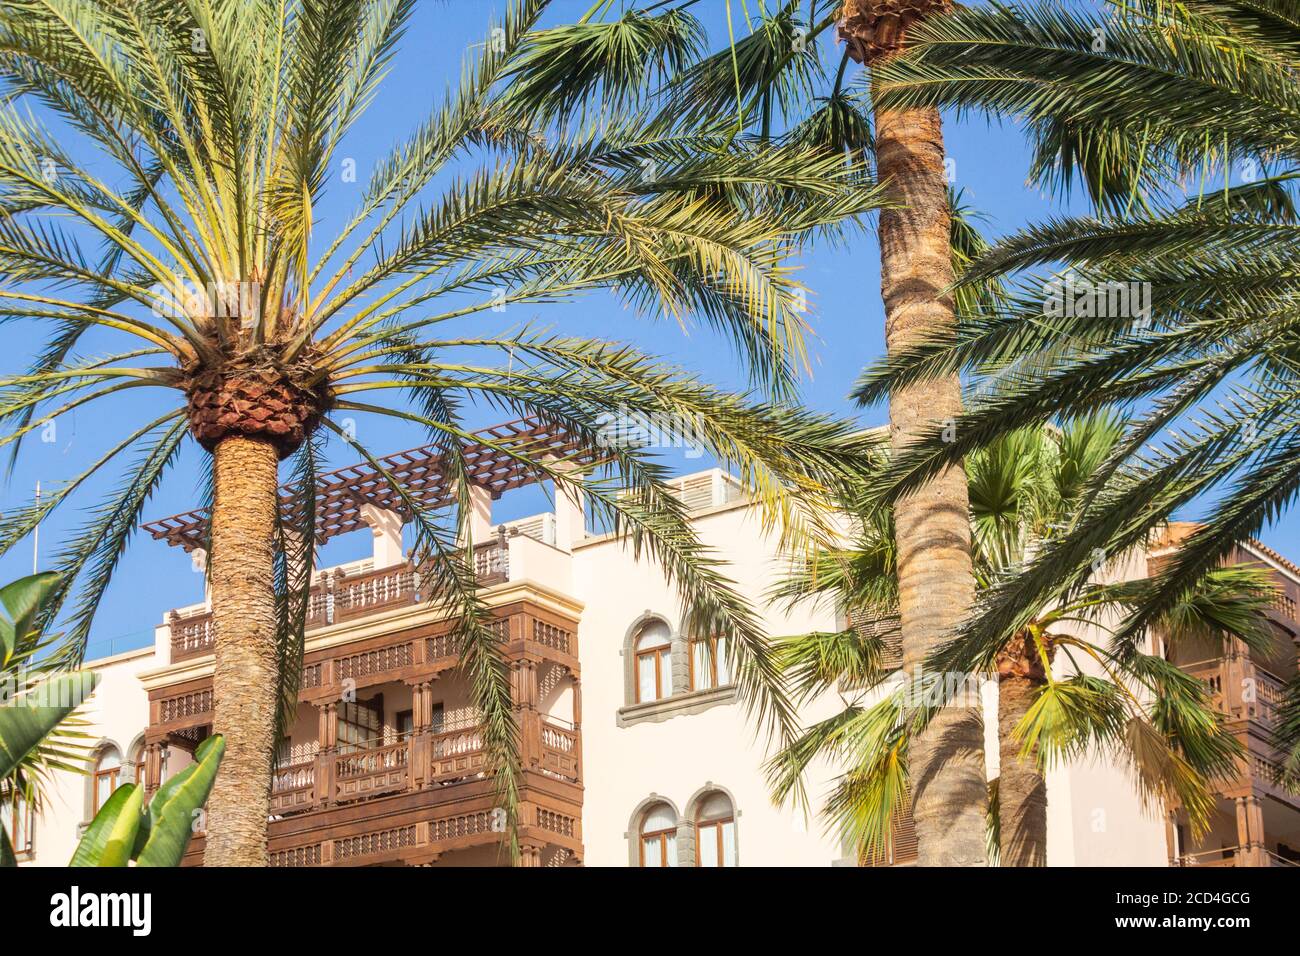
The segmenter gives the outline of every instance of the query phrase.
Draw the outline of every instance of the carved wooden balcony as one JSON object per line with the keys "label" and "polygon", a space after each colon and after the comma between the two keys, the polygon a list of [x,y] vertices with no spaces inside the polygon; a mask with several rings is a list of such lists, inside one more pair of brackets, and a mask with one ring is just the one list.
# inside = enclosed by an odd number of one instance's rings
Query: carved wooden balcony
{"label": "carved wooden balcony", "polygon": [[1183,670],[1205,682],[1214,707],[1226,716],[1229,725],[1246,750],[1241,774],[1237,780],[1227,782],[1221,792],[1228,796],[1239,796],[1258,788],[1300,809],[1300,795],[1279,785],[1280,755],[1271,738],[1278,726],[1280,707],[1285,695],[1285,682],[1252,660],[1247,652],[1236,651],[1224,657],[1181,666]]}
{"label": "carved wooden balcony", "polygon": [[[479,725],[469,725],[321,751],[313,757],[278,766],[273,778],[269,831],[272,866],[352,865],[432,862],[444,853],[500,844],[502,824]],[[581,858],[580,734],[577,729],[527,711],[520,720],[520,748],[524,766],[521,790],[520,839],[540,858],[563,863]],[[201,865],[203,840],[199,835],[186,855],[186,865]]]}
{"label": "carved wooden balcony", "polygon": [[[358,619],[387,610],[417,604],[429,597],[427,582],[422,582],[418,568],[411,561],[391,567],[349,574],[343,569],[325,570],[310,591],[305,625],[308,631],[329,625]],[[173,610],[169,616],[171,662],[177,663],[213,653],[214,632],[211,611],[204,611],[183,615]],[[476,545],[474,549],[474,564],[479,585],[488,586],[509,580],[509,550],[500,539]]]}

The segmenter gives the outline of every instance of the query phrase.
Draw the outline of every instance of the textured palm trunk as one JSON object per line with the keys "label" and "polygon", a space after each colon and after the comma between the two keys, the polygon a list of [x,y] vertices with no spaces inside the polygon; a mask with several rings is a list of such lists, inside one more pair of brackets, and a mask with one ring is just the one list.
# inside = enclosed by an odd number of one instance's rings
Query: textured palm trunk
{"label": "textured palm trunk", "polygon": [[[890,207],[880,217],[881,281],[886,317],[886,344],[891,354],[920,338],[955,326],[953,300],[943,292],[953,281],[950,244],[950,221],[940,117],[934,109],[875,110],[875,148],[878,180],[886,186]],[[974,598],[967,479],[961,467],[948,468],[895,506],[903,664],[908,676],[918,678],[929,655],[949,639],[971,607]],[[918,863],[927,866],[986,866],[987,787],[983,749],[983,728],[978,702],[959,698],[941,711],[910,748],[912,810],[918,837]],[[946,0],[846,0],[840,32],[848,40],[850,53],[860,61],[873,66],[903,51],[908,25],[946,9]],[[891,443],[897,452],[915,440],[921,433],[961,412],[960,380],[955,376],[903,389],[890,397]]]}
{"label": "textured palm trunk", "polygon": [[1000,847],[1000,865],[1006,867],[1040,867],[1046,865],[1047,837],[1047,796],[1045,779],[1032,752],[1021,758],[1019,745],[1014,739],[1014,731],[1030,708],[1039,682],[1023,677],[1003,677],[999,683],[999,708],[998,712],[1000,765],[998,788]]}
{"label": "textured palm trunk", "polygon": [[210,581],[215,635],[214,731],[225,736],[226,750],[208,805],[205,866],[265,866],[267,862],[267,826],[277,703],[276,613],[273,586],[273,560],[278,458],[275,446],[268,440],[235,435],[219,440],[214,449],[215,492],[211,531]]}
{"label": "textured palm trunk", "polygon": [[[893,353],[923,336],[954,326],[953,301],[942,292],[953,281],[942,133],[937,110],[876,111],[877,171],[898,208],[882,211],[879,231],[887,348]],[[974,588],[970,554],[970,526],[967,481],[963,468],[952,467],[939,474],[923,488],[899,501],[895,508],[903,663],[908,676],[919,676],[926,658],[947,640],[972,606]],[[961,700],[943,710],[910,748],[910,769],[921,866],[985,866],[987,789],[983,747],[983,727],[979,708]],[[890,397],[891,440],[895,451],[903,449],[923,431],[961,412],[960,381],[954,376],[901,390]]]}

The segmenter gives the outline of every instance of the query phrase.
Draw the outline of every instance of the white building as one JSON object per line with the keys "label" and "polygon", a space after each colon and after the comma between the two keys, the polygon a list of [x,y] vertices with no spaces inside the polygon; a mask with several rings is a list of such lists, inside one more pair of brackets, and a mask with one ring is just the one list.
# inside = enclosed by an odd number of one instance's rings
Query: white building
{"label": "white building", "polygon": [[[683,608],[658,565],[610,535],[588,534],[581,505],[560,494],[553,512],[499,526],[492,523],[492,499],[527,481],[486,454],[473,490],[476,558],[484,598],[498,616],[511,666],[524,765],[519,836],[525,865],[851,865],[855,862],[817,820],[771,802],[762,766],[771,748],[737,697],[722,654],[708,655],[683,623]],[[372,559],[318,571],[309,617],[298,722],[285,742],[273,787],[270,849],[272,865],[485,864],[501,862],[499,822],[472,709],[447,634],[447,621],[422,593],[418,572],[402,553],[401,520],[361,467],[323,477],[325,524],[335,534],[369,528],[375,541]],[[1296,657],[1254,663],[1239,649],[1226,658],[1186,663],[1204,673],[1252,753],[1252,765],[1222,791],[1222,818],[1208,840],[1192,847],[1175,809],[1143,807],[1125,770],[1103,758],[1048,772],[1050,865],[1266,864],[1300,857],[1300,798],[1280,791],[1265,777],[1263,736],[1279,682],[1295,673]],[[43,866],[67,863],[82,828],[114,785],[137,779],[151,789],[184,766],[211,726],[212,638],[210,608],[203,604],[167,612],[151,647],[90,663],[103,679],[86,710],[97,743],[87,777],[61,774],[32,826],[17,825],[19,859]],[[727,561],[727,572],[775,635],[839,628],[843,617],[831,606],[778,611],[762,599],[787,565],[733,478],[712,469],[676,481],[699,537]],[[1282,557],[1252,545],[1243,557],[1272,567],[1284,589],[1276,621],[1294,641],[1300,573]],[[194,513],[152,524],[154,535],[192,550],[203,518]],[[1120,577],[1140,576],[1176,543],[1177,526],[1160,546],[1115,570]],[[996,689],[985,687],[990,777],[996,776]],[[389,468],[419,470],[434,452],[416,449],[385,461]],[[822,766],[808,782],[814,805],[827,790],[834,770]],[[833,714],[841,700],[830,694],[802,716],[808,721]],[[1247,702],[1232,687],[1246,672],[1261,692]],[[909,863],[914,851],[903,833],[895,863]],[[186,862],[201,861],[202,835],[194,840]],[[535,441],[525,422],[508,428]],[[430,502],[443,492],[433,483],[424,488]]]}

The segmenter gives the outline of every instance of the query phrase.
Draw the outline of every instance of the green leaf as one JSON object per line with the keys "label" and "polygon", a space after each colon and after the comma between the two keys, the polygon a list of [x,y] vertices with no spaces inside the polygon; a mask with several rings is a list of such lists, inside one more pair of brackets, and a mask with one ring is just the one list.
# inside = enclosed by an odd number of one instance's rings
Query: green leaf
{"label": "green leaf", "polygon": [[3,647],[3,660],[8,660],[21,640],[29,634],[38,611],[43,607],[60,582],[60,575],[53,572],[44,572],[19,579],[0,589],[0,603],[7,614],[0,617],[0,643]]}
{"label": "green leaf", "polygon": [[123,867],[128,865],[135,842],[135,836],[141,821],[141,812],[143,808],[143,788],[133,784],[128,784],[120,788],[118,792],[127,792],[123,803],[114,821],[98,864],[102,867]]}
{"label": "green leaf", "polygon": [[198,761],[167,783],[176,785],[160,789],[151,802],[147,823],[149,835],[137,858],[138,866],[178,867],[192,836],[193,813],[205,804],[212,787],[225,750],[224,739],[219,735],[206,739],[194,753]]}
{"label": "green leaf", "polygon": [[[98,675],[87,670],[49,677],[13,702],[0,708],[0,777],[6,776],[30,754],[60,722],[86,698],[98,682]],[[53,706],[31,706],[37,697],[54,702]]]}
{"label": "green leaf", "polygon": [[70,867],[111,866],[125,866],[130,857],[130,853],[140,821],[143,797],[142,789],[133,784],[127,784],[114,791],[87,828],[69,864]]}

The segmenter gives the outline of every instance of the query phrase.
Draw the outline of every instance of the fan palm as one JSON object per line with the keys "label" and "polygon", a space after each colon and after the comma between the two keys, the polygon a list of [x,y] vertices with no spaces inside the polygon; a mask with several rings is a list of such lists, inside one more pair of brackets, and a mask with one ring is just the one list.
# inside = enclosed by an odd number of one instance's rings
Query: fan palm
{"label": "fan palm", "polygon": [[[1234,773],[1242,748],[1211,706],[1207,687],[1157,654],[1116,655],[1089,639],[1080,625],[1106,627],[1143,606],[1154,582],[1092,583],[1070,601],[1038,608],[1023,625],[976,653],[944,655],[944,671],[922,680],[894,682],[888,650],[898,642],[897,548],[889,511],[877,507],[866,511],[851,545],[822,552],[780,587],[780,596],[793,601],[813,595],[830,597],[871,626],[788,638],[780,650],[797,694],[805,699],[838,687],[847,700],[844,710],[812,726],[768,765],[774,793],[784,800],[811,760],[822,755],[845,769],[825,806],[828,821],[865,856],[889,854],[894,823],[907,806],[915,772],[908,758],[915,740],[953,689],[940,685],[947,674],[986,675],[998,680],[999,773],[993,810],[998,857],[1002,866],[1041,866],[1047,863],[1047,790],[1044,771],[1053,762],[1098,752],[1108,753],[1130,766],[1141,795],[1156,804],[1177,799],[1195,826],[1206,827],[1215,804],[1211,781]],[[1067,422],[1063,430],[1032,428],[1008,433],[967,456],[975,577],[981,590],[1017,573],[1026,558],[1067,524],[1089,480],[1121,440],[1123,429],[1115,418],[1096,416]],[[1272,642],[1265,611],[1273,592],[1267,576],[1250,568],[1218,568],[1203,576],[1169,611],[1151,619],[1169,651],[1181,640],[1241,638],[1257,648]]]}
{"label": "fan palm", "polygon": [[[718,135],[629,108],[607,122],[586,119],[591,97],[616,97],[671,73],[699,40],[694,21],[663,12],[585,24],[580,36],[535,29],[547,0],[515,0],[470,57],[458,87],[376,165],[356,209],[326,241],[314,232],[316,210],[334,173],[350,170],[339,147],[375,94],[414,7],[413,0],[17,0],[0,10],[0,276],[0,319],[41,322],[47,346],[27,373],[0,381],[0,413],[13,427],[0,443],[9,446],[64,412],[147,387],[175,399],[141,421],[124,421],[105,456],[53,494],[0,522],[0,553],[9,549],[110,461],[134,453],[121,483],[55,559],[61,576],[53,613],[81,586],[68,614],[67,639],[79,657],[100,598],[142,510],[190,434],[211,456],[209,570],[215,634],[214,725],[228,746],[209,806],[208,864],[263,864],[274,735],[295,695],[311,561],[315,476],[330,432],[371,463],[405,504],[432,591],[459,623],[457,639],[512,832],[519,770],[507,671],[467,560],[466,413],[485,406],[540,418],[595,446],[603,415],[657,415],[684,422],[761,497],[770,523],[792,537],[817,530],[819,499],[860,457],[844,426],[774,401],[790,393],[801,354],[805,293],[791,273],[793,257],[810,237],[835,232],[877,201],[873,188],[824,150]],[[500,447],[564,491],[579,486],[613,528],[656,556],[705,628],[732,635],[743,693],[777,730],[792,726],[756,617],[696,538],[647,449],[608,449],[608,478],[575,476],[561,464]],[[637,309],[706,321],[734,344],[766,399],[730,396],[626,346],[521,328],[482,327],[488,309],[565,299],[585,290],[605,290]],[[427,428],[458,497],[450,522],[412,499],[333,413],[388,415]],[[603,30],[569,86],[556,86],[547,51]],[[276,492],[282,460],[300,500],[283,520]],[[92,328],[111,351],[84,358],[76,350]]]}
{"label": "fan palm", "polygon": [[[1117,653],[1129,653],[1141,629],[1172,607],[1189,584],[1295,502],[1300,483],[1300,237],[1292,193],[1300,155],[1295,76],[1300,40],[1293,4],[1284,0],[1164,3],[1140,0],[1109,5],[1097,14],[1047,4],[970,8],[916,29],[914,51],[880,71],[877,95],[898,108],[926,106],[979,110],[1022,120],[1035,144],[1034,177],[1061,188],[1082,181],[1099,210],[1096,216],[1055,219],[1005,239],[971,268],[969,279],[1021,273],[1022,286],[1000,313],[963,316],[955,338],[924,342],[867,372],[856,395],[864,402],[881,400],[908,384],[968,370],[984,383],[946,443],[936,430],[894,462],[880,494],[895,495],[1005,430],[1117,404],[1140,409],[1111,460],[1093,476],[1070,532],[1051,541],[1021,575],[990,590],[983,611],[962,636],[974,646],[1023,625],[1039,607],[1084,585],[1097,549],[1130,547],[1175,510],[1194,501],[1210,501],[1207,518],[1156,582],[1149,600],[1112,638]],[[1300,725],[1284,720],[1281,740],[1292,774],[1300,765]],[[1125,308],[1124,290],[1137,290],[1146,303]],[[1292,714],[1300,711],[1299,681],[1291,688]]]}

